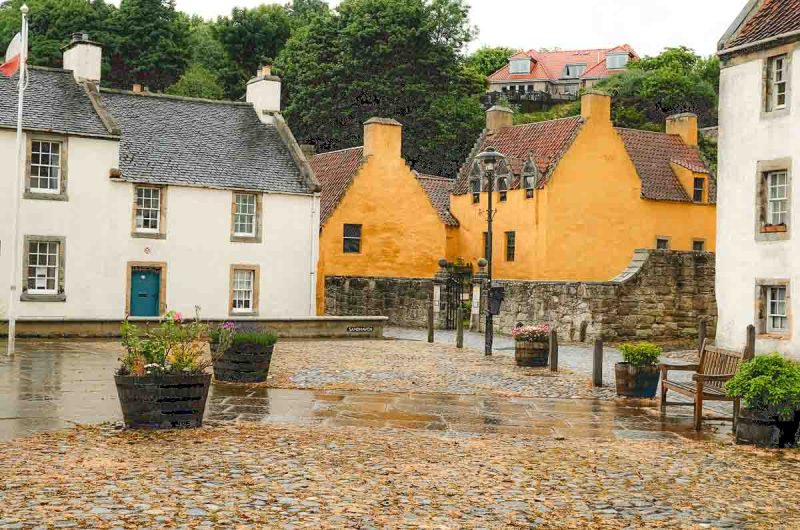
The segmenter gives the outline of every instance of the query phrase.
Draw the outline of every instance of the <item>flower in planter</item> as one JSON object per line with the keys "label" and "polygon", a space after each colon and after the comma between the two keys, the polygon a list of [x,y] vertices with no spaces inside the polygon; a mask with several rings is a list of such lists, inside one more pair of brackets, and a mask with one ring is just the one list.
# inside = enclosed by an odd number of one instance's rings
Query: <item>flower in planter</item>
{"label": "flower in planter", "polygon": [[552,329],[550,325],[545,323],[541,323],[539,324],[527,326],[523,325],[517,325],[512,331],[512,336],[516,341],[539,342],[549,340],[549,335]]}
{"label": "flower in planter", "polygon": [[153,375],[169,375],[186,373],[195,374],[202,373],[210,364],[204,359],[205,349],[208,338],[208,327],[199,320],[198,314],[193,322],[184,323],[182,318],[178,319],[179,314],[170,311],[163,317],[158,326],[143,331],[135,325],[126,320],[122,325],[122,343],[126,351],[116,375],[132,375],[136,376]]}
{"label": "flower in planter", "polygon": [[637,343],[628,343],[622,344],[619,348],[623,358],[623,362],[635,365],[653,365],[658,363],[663,350],[660,346],[649,342],[641,342]]}

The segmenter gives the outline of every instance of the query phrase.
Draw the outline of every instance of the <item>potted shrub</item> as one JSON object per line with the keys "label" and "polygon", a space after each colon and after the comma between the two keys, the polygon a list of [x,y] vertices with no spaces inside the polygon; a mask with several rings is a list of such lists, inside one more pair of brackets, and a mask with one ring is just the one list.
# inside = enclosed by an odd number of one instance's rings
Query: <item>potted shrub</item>
{"label": "potted shrub", "polygon": [[620,345],[623,361],[615,364],[616,389],[619,396],[651,399],[655,397],[658,385],[660,373],[658,363],[662,350],[658,345],[647,342],[627,343]]}
{"label": "potted shrub", "polygon": [[233,322],[226,322],[220,327],[211,331],[212,359],[215,380],[227,382],[256,383],[266,381],[277,337],[272,333],[257,331],[237,330]]}
{"label": "potted shrub", "polygon": [[800,364],[786,359],[779,354],[759,356],[741,365],[737,373],[725,386],[728,396],[740,398],[743,406],[738,416],[735,433],[737,443],[755,445],[768,448],[793,447],[800,445],[800,389]]}
{"label": "potted shrub", "polygon": [[551,329],[550,325],[544,323],[528,326],[518,324],[512,331],[512,335],[515,340],[515,360],[517,365],[523,367],[546,367],[549,363],[549,336]]}
{"label": "potted shrub", "polygon": [[196,319],[185,324],[180,313],[170,312],[154,327],[143,331],[126,320],[122,326],[122,343],[126,350],[115,377],[115,381],[126,427],[150,429],[200,427],[202,423],[211,377],[204,370],[209,366],[204,354],[208,339],[208,327]]}

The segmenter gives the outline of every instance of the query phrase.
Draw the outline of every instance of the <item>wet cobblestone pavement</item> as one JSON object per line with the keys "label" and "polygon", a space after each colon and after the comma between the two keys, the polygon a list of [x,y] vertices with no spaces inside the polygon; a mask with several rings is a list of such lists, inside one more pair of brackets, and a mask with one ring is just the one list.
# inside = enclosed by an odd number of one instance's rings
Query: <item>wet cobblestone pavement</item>
{"label": "wet cobblestone pavement", "polygon": [[[653,402],[576,398],[592,395],[584,375],[515,368],[509,352],[485,360],[478,352],[410,341],[329,342],[283,342],[276,351],[268,385],[212,385],[204,429],[143,434],[119,429],[120,412],[112,377],[120,347],[113,342],[22,342],[22,354],[0,360],[0,441],[0,492],[0,528],[629,528],[798,528],[800,455],[792,451],[766,452],[730,444],[730,424],[714,424],[698,436],[692,429],[690,418],[675,411],[661,418]],[[544,397],[558,388],[557,397]]]}

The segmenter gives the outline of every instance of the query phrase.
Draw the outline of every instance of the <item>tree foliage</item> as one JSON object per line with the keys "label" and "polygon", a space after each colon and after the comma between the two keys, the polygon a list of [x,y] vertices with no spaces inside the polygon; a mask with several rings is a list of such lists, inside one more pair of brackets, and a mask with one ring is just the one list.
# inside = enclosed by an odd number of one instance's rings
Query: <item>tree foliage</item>
{"label": "tree foliage", "polygon": [[301,141],[315,144],[321,150],[350,147],[362,143],[362,123],[373,116],[394,118],[404,124],[404,155],[412,166],[426,172],[454,176],[481,128],[483,113],[476,96],[482,92],[481,78],[466,69],[460,52],[474,34],[468,22],[468,9],[462,0],[344,0],[335,11],[317,17],[312,25],[298,29],[289,41],[280,56],[277,65],[286,85],[286,112],[295,133]]}
{"label": "tree foliage", "polygon": [[487,47],[485,46],[480,48],[468,57],[466,61],[466,66],[486,78],[507,64],[509,58],[516,53],[516,50],[506,47]]}
{"label": "tree foliage", "polygon": [[222,86],[217,78],[213,73],[203,66],[199,64],[194,64],[187,69],[178,81],[166,90],[167,94],[198,98],[219,100],[224,98],[224,91]]}

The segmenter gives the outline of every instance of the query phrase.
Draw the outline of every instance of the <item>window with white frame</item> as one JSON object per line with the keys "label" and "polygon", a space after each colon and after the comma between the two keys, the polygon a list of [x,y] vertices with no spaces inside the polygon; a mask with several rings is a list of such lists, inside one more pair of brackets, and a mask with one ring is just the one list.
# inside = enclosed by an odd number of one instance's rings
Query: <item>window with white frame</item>
{"label": "window with white frame", "polygon": [[142,232],[159,232],[161,220],[161,189],[152,187],[140,187],[136,187],[136,230]]}
{"label": "window with white frame", "polygon": [[534,175],[527,175],[523,177],[523,185],[525,190],[525,194],[526,198],[533,198],[534,194],[534,190],[536,178]]}
{"label": "window with white frame", "polygon": [[343,229],[343,252],[356,254],[361,252],[362,234],[362,224],[344,224]]}
{"label": "window with white frame", "polygon": [[510,62],[510,74],[526,74],[530,73],[530,69],[531,61],[527,57],[522,59],[512,59]]}
{"label": "window with white frame", "polygon": [[788,331],[787,296],[787,288],[784,286],[769,286],[765,287],[766,295],[766,329],[767,333],[784,333]]}
{"label": "window with white frame", "polygon": [[693,202],[703,202],[705,193],[705,179],[701,177],[699,178],[694,178],[693,195]]}
{"label": "window with white frame", "polygon": [[254,309],[255,271],[244,269],[234,269],[232,281],[232,312],[237,313],[252,313]]}
{"label": "window with white frame", "polygon": [[772,111],[786,108],[788,95],[788,59],[786,55],[781,55],[768,59],[768,73],[767,82],[768,110]]}
{"label": "window with white frame", "polygon": [[247,236],[254,237],[256,234],[257,212],[257,196],[254,194],[246,194],[236,193],[235,198],[234,227],[234,235],[239,236]]}
{"label": "window with white frame", "polygon": [[564,78],[576,78],[582,76],[586,69],[586,64],[566,64],[564,72]]}
{"label": "window with white frame", "polygon": [[629,55],[626,53],[622,54],[609,54],[606,59],[607,65],[607,69],[620,69],[625,67],[629,61]]}
{"label": "window with white frame", "polygon": [[508,184],[508,178],[503,176],[497,179],[497,187],[499,194],[499,199],[502,203],[507,200]]}
{"label": "window with white frame", "polygon": [[788,175],[786,171],[776,171],[767,173],[767,224],[772,226],[787,225],[788,203]]}
{"label": "window with white frame", "polygon": [[481,183],[479,178],[472,178],[470,181],[470,190],[472,194],[472,204],[476,204],[480,202]]}
{"label": "window with white frame", "polygon": [[31,192],[38,193],[49,193],[56,194],[61,192],[61,167],[62,162],[61,158],[62,146],[61,142],[54,141],[34,140],[31,143],[31,156],[29,188]]}
{"label": "window with white frame", "polygon": [[38,241],[29,241],[28,245],[27,290],[27,294],[57,294],[59,282],[59,263],[60,243],[57,241]]}

